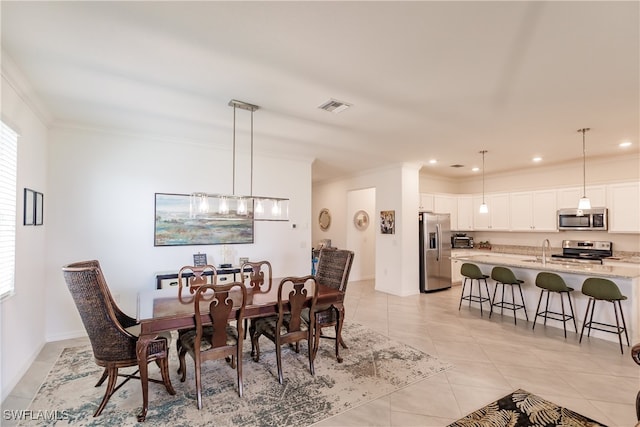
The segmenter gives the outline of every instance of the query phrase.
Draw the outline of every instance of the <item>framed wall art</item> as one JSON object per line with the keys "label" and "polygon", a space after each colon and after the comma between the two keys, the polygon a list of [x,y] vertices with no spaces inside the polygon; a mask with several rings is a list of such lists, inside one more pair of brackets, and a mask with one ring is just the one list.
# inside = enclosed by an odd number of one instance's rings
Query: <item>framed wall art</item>
{"label": "framed wall art", "polygon": [[[192,196],[184,194],[155,193],[154,246],[207,245],[254,243],[253,203],[249,203],[246,214],[238,214],[236,200],[230,198],[225,213],[221,213],[216,200],[212,197],[206,202],[194,207],[194,202]],[[206,209],[201,208],[206,205]]]}
{"label": "framed wall art", "polygon": [[380,211],[380,218],[381,234],[395,234],[395,210],[391,210],[387,211]]}
{"label": "framed wall art", "polygon": [[35,191],[24,187],[23,218],[23,225],[35,225]]}
{"label": "framed wall art", "polygon": [[23,225],[43,225],[43,193],[32,190],[28,188],[24,188],[23,219]]}

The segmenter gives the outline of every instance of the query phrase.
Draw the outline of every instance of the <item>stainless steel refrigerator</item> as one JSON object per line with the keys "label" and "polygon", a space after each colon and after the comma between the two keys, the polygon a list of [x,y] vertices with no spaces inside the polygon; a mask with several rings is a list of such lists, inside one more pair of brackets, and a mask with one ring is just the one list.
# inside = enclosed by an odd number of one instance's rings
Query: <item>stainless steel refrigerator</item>
{"label": "stainless steel refrigerator", "polygon": [[450,214],[443,214],[423,212],[419,212],[419,244],[420,292],[428,292],[436,290],[451,288],[451,241],[450,218]]}

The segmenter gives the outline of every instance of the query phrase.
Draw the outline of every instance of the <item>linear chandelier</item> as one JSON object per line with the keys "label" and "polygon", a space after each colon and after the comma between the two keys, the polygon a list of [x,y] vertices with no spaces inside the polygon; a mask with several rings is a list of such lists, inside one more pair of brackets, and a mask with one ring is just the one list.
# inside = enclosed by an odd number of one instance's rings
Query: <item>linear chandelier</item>
{"label": "linear chandelier", "polygon": [[[289,199],[269,196],[257,196],[253,194],[254,145],[253,114],[260,106],[233,99],[227,104],[233,108],[233,126],[232,195],[224,195],[195,192],[191,194],[191,202],[190,207],[192,215],[208,215],[215,214],[219,217],[243,217],[252,216],[254,221],[289,221]],[[251,112],[250,123],[250,190],[248,195],[237,195],[235,183],[236,173],[236,114],[237,108]]]}

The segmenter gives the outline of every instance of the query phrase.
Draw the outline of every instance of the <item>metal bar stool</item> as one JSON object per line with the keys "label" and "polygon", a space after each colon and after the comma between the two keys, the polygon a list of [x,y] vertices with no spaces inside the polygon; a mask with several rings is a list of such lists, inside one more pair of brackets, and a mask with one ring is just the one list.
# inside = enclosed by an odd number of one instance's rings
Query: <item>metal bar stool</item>
{"label": "metal bar stool", "polygon": [[[563,279],[557,274],[549,272],[540,272],[536,277],[535,285],[541,289],[540,298],[537,306],[532,329],[535,329],[536,321],[538,316],[544,317],[544,324],[546,327],[547,318],[563,322],[564,336],[567,337],[566,322],[573,319],[574,327],[577,334],[577,326],[571,299],[571,293],[574,289],[567,286]],[[552,292],[560,294],[560,298],[562,313],[554,312],[549,310],[549,296]],[[564,299],[564,293],[568,297],[571,314],[565,314]],[[545,310],[540,311],[540,305],[545,291],[547,294]]]}
{"label": "metal bar stool", "polygon": [[[590,297],[587,306],[579,341],[581,343],[585,327],[588,327],[588,336],[590,336],[591,328],[605,332],[618,334],[621,352],[623,355],[623,347],[621,335],[624,331],[628,347],[630,345],[624,317],[621,304],[621,300],[627,300],[626,296],[622,295],[618,287],[613,281],[603,278],[587,278],[582,285],[582,293]],[[616,325],[593,321],[596,300],[607,301],[613,303],[614,310],[616,321]],[[618,315],[618,308],[619,308],[622,325],[621,327]],[[590,308],[591,312],[589,317]]]}
{"label": "metal bar stool", "polygon": [[[468,300],[471,308],[471,302],[476,302],[480,304],[481,317],[483,314],[483,302],[488,301],[491,306],[491,300],[487,282],[486,280],[489,276],[483,274],[477,265],[470,263],[463,263],[461,267],[461,273],[465,278],[463,284],[459,305],[459,311],[463,300]],[[482,296],[480,280],[484,280],[487,297]],[[473,295],[473,282],[475,279],[478,283],[478,295]],[[464,295],[467,280],[470,280],[470,287],[468,295]]]}
{"label": "metal bar stool", "polygon": [[[527,322],[528,318],[523,295],[521,288],[521,284],[525,281],[516,278],[513,272],[509,268],[496,266],[492,269],[491,278],[496,281],[496,286],[494,289],[490,313],[490,319],[493,312],[493,307],[501,307],[501,316],[505,307],[513,311],[514,320],[514,324],[517,324],[516,311],[523,308]],[[512,300],[509,302],[504,300],[504,285],[511,285]],[[517,304],[516,305],[514,287],[517,286],[519,290],[521,299],[521,304]],[[501,284],[501,301],[496,301],[496,292],[499,286]]]}

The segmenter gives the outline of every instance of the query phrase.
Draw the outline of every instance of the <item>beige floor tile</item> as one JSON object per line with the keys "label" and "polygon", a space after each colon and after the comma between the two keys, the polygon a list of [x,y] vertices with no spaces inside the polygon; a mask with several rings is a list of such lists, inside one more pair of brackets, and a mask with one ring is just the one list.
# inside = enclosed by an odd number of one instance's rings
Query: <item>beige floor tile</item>
{"label": "beige floor tile", "polygon": [[[346,321],[359,323],[377,332],[435,356],[454,365],[449,370],[413,384],[391,394],[322,421],[316,426],[444,426],[485,405],[521,388],[613,427],[629,427],[635,424],[634,399],[640,386],[640,368],[630,358],[628,346],[621,356],[617,342],[585,337],[579,344],[577,334],[571,331],[565,339],[561,328],[553,327],[551,322],[545,327],[539,322],[532,331],[533,313],[529,313],[531,322],[519,318],[516,326],[511,317],[494,314],[490,320],[487,311],[481,317],[479,308],[464,306],[458,310],[461,287],[432,293],[399,297],[375,291],[373,279],[349,283],[345,304]],[[3,409],[25,409],[63,348],[89,343],[86,337],[46,344],[28,372],[3,403]],[[3,420],[2,426],[16,425],[11,421]],[[344,357],[348,357],[348,350],[341,350]],[[333,345],[328,340],[320,345]]]}

